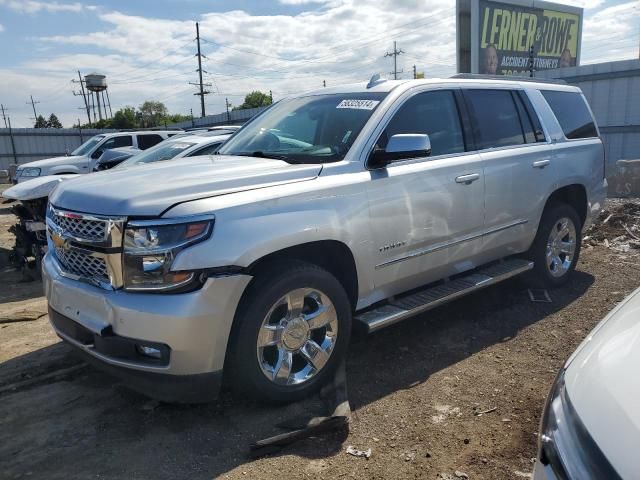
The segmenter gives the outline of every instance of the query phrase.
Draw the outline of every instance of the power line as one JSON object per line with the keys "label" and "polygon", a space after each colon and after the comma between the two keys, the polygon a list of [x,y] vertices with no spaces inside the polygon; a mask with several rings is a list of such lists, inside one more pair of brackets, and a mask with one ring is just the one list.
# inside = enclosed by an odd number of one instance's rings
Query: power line
{"label": "power line", "polygon": [[193,41],[193,38],[190,38],[188,41],[173,49],[163,56],[144,64],[127,71],[120,74],[123,75],[127,75],[135,71],[140,70],[150,65],[161,61],[167,58]]}

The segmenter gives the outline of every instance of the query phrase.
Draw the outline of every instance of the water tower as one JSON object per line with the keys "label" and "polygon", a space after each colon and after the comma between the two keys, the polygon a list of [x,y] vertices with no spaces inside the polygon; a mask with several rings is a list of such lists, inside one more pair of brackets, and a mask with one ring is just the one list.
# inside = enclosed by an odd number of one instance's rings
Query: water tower
{"label": "water tower", "polygon": [[[106,76],[98,73],[92,73],[84,76],[85,85],[87,89],[94,115],[94,122],[96,118],[95,111],[95,107],[97,104],[99,120],[103,120],[102,109],[104,109],[104,119],[112,115],[107,115],[107,105],[111,113],[111,109],[107,87]],[[105,99],[105,92],[106,94],[106,102]]]}

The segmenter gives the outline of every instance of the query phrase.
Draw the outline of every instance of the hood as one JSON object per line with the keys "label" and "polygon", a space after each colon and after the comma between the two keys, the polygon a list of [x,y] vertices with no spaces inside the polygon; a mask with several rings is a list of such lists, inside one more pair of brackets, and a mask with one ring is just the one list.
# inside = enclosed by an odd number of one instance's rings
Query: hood
{"label": "hood", "polygon": [[322,169],[321,165],[289,164],[285,161],[250,157],[208,155],[199,157],[190,157],[139,165],[86,175],[62,183],[51,195],[50,202],[58,207],[80,212],[107,215],[132,216],[157,216],[175,204],[198,199],[275,185],[315,179]]}
{"label": "hood", "polygon": [[640,382],[637,377],[640,366],[640,289],[638,289],[606,317],[589,335],[569,361],[565,374],[565,382],[568,394],[577,413],[592,437],[610,462],[616,469],[622,478],[633,478],[637,476],[637,462],[634,457],[640,449]]}
{"label": "hood", "polygon": [[34,161],[20,165],[19,168],[38,168],[53,167],[59,165],[63,165],[67,164],[71,162],[78,161],[84,159],[86,160],[87,156],[73,156],[64,156],[56,157]]}
{"label": "hood", "polygon": [[32,200],[42,198],[46,198],[59,183],[67,179],[79,176],[78,174],[62,174],[60,175],[52,175],[40,177],[35,177],[29,181],[17,184],[4,191],[2,195],[4,198],[21,201]]}

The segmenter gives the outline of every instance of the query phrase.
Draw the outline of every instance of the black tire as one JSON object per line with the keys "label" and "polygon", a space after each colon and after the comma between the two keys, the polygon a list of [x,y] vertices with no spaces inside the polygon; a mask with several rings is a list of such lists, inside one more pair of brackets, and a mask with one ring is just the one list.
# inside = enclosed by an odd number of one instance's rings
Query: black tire
{"label": "black tire", "polygon": [[[528,253],[528,257],[534,261],[534,268],[529,274],[527,279],[532,286],[539,288],[556,288],[566,283],[571,276],[579,259],[582,239],[582,223],[574,208],[566,204],[555,204],[547,207],[543,213],[535,239]],[[547,244],[553,229],[558,229],[560,220],[566,218],[572,222],[575,229],[575,248],[572,257],[570,266],[561,274],[561,270],[556,270],[557,275],[552,275],[552,270],[547,263]]]}
{"label": "black tire", "polygon": [[[352,317],[351,312],[351,305],[344,289],[338,280],[327,271],[315,265],[298,261],[273,264],[259,271],[243,296],[234,321],[234,326],[227,352],[228,361],[225,374],[228,383],[235,392],[256,399],[273,403],[287,403],[299,400],[318,390],[323,384],[332,379],[338,366],[346,354],[350,338]],[[286,294],[300,288],[316,289],[328,297],[334,307],[337,318],[337,335],[333,347],[326,363],[310,378],[301,383],[290,385],[278,385],[263,372],[258,352],[258,335],[265,319],[272,308]],[[298,360],[306,360],[302,357]]]}

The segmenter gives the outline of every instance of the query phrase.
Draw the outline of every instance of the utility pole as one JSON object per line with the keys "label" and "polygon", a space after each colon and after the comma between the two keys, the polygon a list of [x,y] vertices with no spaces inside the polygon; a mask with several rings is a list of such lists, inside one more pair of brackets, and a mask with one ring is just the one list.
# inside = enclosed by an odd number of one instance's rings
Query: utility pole
{"label": "utility pole", "polygon": [[34,117],[34,121],[37,121],[37,115],[35,107],[35,104],[40,103],[39,101],[34,101],[33,97],[31,94],[30,97],[31,101],[30,102],[26,102],[26,104],[31,104],[33,109]]}
{"label": "utility pole", "polygon": [[201,54],[200,41],[199,28],[199,24],[200,23],[196,22],[196,31],[197,51],[198,63],[199,83],[188,82],[193,85],[199,86],[199,92],[193,94],[200,96],[201,108],[201,116],[204,117],[205,115],[205,106],[204,95],[211,93],[207,90],[203,90],[205,86],[211,86],[210,82],[204,85],[202,73],[203,73],[201,58],[206,56]]}
{"label": "utility pole", "polygon": [[196,126],[195,125],[193,114],[193,110],[194,109],[190,108],[191,124],[192,127]]}
{"label": "utility pole", "polygon": [[413,68],[413,78],[416,79],[417,77],[417,73],[416,66],[414,63]]}
{"label": "utility pole", "polygon": [[326,80],[323,80],[323,87],[326,87]]}
{"label": "utility pole", "polygon": [[229,107],[231,107],[231,105],[228,101],[228,98],[225,98],[226,110],[227,119],[227,123],[230,123],[230,116]]}
{"label": "utility pole", "polygon": [[8,128],[7,122],[7,118],[5,114],[5,109],[3,104],[0,104],[0,106],[2,113],[3,121],[4,119],[5,128]]}
{"label": "utility pole", "polygon": [[529,58],[529,75],[530,77],[534,77],[534,45],[530,45]]}
{"label": "utility pole", "polygon": [[394,60],[394,68],[393,72],[390,72],[394,75],[394,79],[396,79],[397,81],[398,76],[397,78],[398,73],[402,73],[402,70],[400,71],[397,70],[397,57],[405,52],[400,49],[400,50],[397,49],[397,45],[395,40],[394,42],[394,48],[392,53],[388,52],[383,56],[386,57],[390,57],[392,56]]}
{"label": "utility pole", "polygon": [[84,81],[79,70],[78,71],[78,81],[72,80],[73,83],[79,83],[81,88],[81,92],[77,92],[73,91],[73,95],[76,96],[82,95],[85,106],[85,108],[87,115],[89,126],[92,127],[91,117],[90,110],[89,101],[85,92],[84,85]]}
{"label": "utility pole", "polygon": [[271,105],[273,102],[273,97],[271,89],[269,92],[270,99]]}
{"label": "utility pole", "polygon": [[9,132],[10,139],[11,143],[14,162],[16,164],[18,163],[15,145],[10,118],[11,117],[7,117]]}

